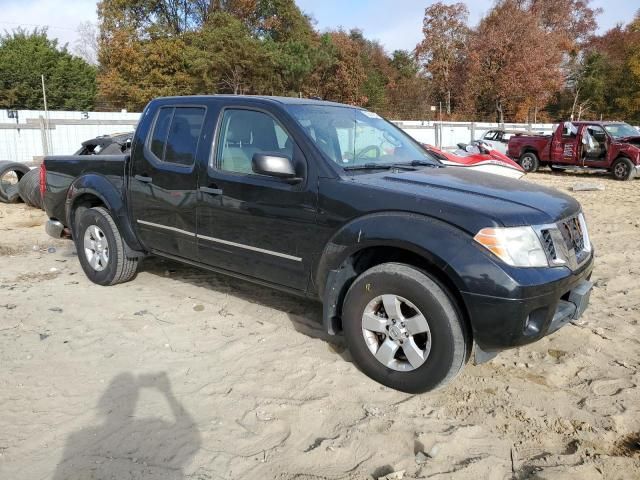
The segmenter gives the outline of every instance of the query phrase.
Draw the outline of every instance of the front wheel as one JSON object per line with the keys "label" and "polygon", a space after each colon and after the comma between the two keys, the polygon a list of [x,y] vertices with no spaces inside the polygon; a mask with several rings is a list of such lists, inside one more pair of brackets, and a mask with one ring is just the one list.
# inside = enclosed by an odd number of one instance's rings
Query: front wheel
{"label": "front wheel", "polygon": [[526,152],[519,158],[519,163],[525,171],[525,172],[530,173],[537,171],[539,167],[539,160],[536,154],[532,152]]}
{"label": "front wheel", "polygon": [[81,208],[76,213],[76,220],[73,235],[80,262],[83,269],[88,278],[94,283],[105,286],[126,282],[132,279],[135,275],[138,263],[138,258],[128,258],[125,252],[124,241],[110,213],[104,207],[86,208]]}
{"label": "front wheel", "polygon": [[634,170],[634,166],[630,160],[626,158],[622,157],[617,159],[614,163],[612,167],[612,172],[613,176],[616,180],[623,181],[630,180],[633,178]]}
{"label": "front wheel", "polygon": [[463,319],[455,301],[435,279],[423,272],[404,264],[386,263],[367,270],[354,281],[345,298],[342,317],[344,334],[351,354],[357,366],[367,375],[378,382],[395,389],[410,393],[430,391],[451,381],[460,371],[468,359],[470,343]]}

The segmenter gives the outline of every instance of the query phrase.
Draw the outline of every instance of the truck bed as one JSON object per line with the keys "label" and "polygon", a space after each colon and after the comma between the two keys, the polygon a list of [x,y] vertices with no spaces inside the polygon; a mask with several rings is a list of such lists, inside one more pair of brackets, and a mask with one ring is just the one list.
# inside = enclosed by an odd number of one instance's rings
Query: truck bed
{"label": "truck bed", "polygon": [[47,189],[48,195],[44,198],[53,209],[53,218],[61,222],[66,226],[65,204],[65,198],[70,187],[74,180],[82,175],[91,174],[104,178],[115,186],[121,193],[124,185],[124,173],[130,155],[66,155],[64,156],[47,156],[44,160],[44,164],[47,171]]}

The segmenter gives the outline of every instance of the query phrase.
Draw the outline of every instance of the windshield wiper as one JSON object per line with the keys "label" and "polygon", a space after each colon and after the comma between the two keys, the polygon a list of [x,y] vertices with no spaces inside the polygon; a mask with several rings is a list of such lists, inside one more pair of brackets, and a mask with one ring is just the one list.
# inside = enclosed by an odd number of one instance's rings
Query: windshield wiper
{"label": "windshield wiper", "polygon": [[401,167],[412,166],[410,167],[426,166],[435,168],[439,168],[442,166],[438,164],[437,163],[424,160],[412,160],[414,161],[403,163],[399,163],[393,164],[393,166],[397,167]]}
{"label": "windshield wiper", "polygon": [[364,164],[358,165],[353,165],[343,166],[343,169],[347,171],[360,170],[385,170],[397,167],[399,165],[389,164],[385,164],[368,163]]}

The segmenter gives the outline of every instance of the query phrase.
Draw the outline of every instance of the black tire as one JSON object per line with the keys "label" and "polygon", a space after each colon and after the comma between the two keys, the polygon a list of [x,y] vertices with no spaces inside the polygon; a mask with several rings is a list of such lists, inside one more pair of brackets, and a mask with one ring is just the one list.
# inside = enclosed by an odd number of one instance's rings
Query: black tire
{"label": "black tire", "polygon": [[29,171],[23,176],[18,185],[18,189],[20,196],[25,203],[30,206],[41,209],[43,208],[40,190],[40,166]]}
{"label": "black tire", "polygon": [[[410,393],[418,393],[433,390],[448,383],[461,371],[469,357],[471,344],[463,317],[454,299],[439,282],[428,274],[407,265],[395,263],[385,263],[372,268],[361,274],[350,287],[346,295],[342,311],[343,329],[348,346],[355,363],[366,375],[380,383],[397,390]],[[427,320],[429,331],[430,350],[420,366],[409,371],[399,371],[380,362],[367,344],[363,330],[363,316],[365,309],[383,295],[396,295],[411,302]],[[408,357],[404,357],[403,347],[399,347],[395,354],[393,361],[408,361]],[[387,339],[393,342],[392,333],[387,324],[388,335],[382,334],[378,336],[380,343]],[[382,322],[387,317],[394,317],[383,313]]]}
{"label": "black tire", "polygon": [[[30,169],[25,165],[21,163],[6,161],[0,161],[0,201],[7,203],[13,203],[19,201],[20,197],[18,191],[18,184],[20,180]],[[12,173],[16,174],[17,182],[2,181],[8,175]]]}
{"label": "black tire", "polygon": [[522,154],[518,162],[527,173],[535,172],[539,169],[540,163],[538,157],[535,153],[531,152],[527,152]]}
{"label": "black tire", "polygon": [[620,157],[613,163],[611,171],[613,176],[615,180],[624,181],[631,180],[634,176],[634,165],[629,159],[624,157]]}
{"label": "black tire", "polygon": [[[77,209],[73,236],[81,265],[88,278],[94,283],[105,286],[113,285],[126,282],[132,279],[135,275],[138,263],[138,258],[126,258],[124,241],[110,213],[104,207]],[[106,242],[108,253],[108,260],[101,265],[97,265],[100,270],[92,266],[84,245],[85,235],[89,229],[98,228]]]}

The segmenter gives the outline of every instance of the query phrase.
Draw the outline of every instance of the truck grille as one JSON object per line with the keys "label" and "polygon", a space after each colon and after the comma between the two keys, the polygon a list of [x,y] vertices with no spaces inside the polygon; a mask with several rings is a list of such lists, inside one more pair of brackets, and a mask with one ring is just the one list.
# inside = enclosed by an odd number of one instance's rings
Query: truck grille
{"label": "truck grille", "polygon": [[552,226],[539,230],[540,238],[546,254],[551,263],[560,264],[565,264],[572,269],[578,268],[582,263],[588,259],[591,249],[586,232],[583,231],[582,224],[578,215],[566,219],[561,221]]}
{"label": "truck grille", "polygon": [[551,234],[549,230],[547,229],[541,231],[543,243],[544,248],[548,257],[553,260],[557,260],[557,256],[555,248]]}
{"label": "truck grille", "polygon": [[584,233],[580,224],[578,217],[573,217],[558,224],[558,225],[568,251],[574,250],[579,264],[583,258],[588,252],[585,251],[585,242]]}

